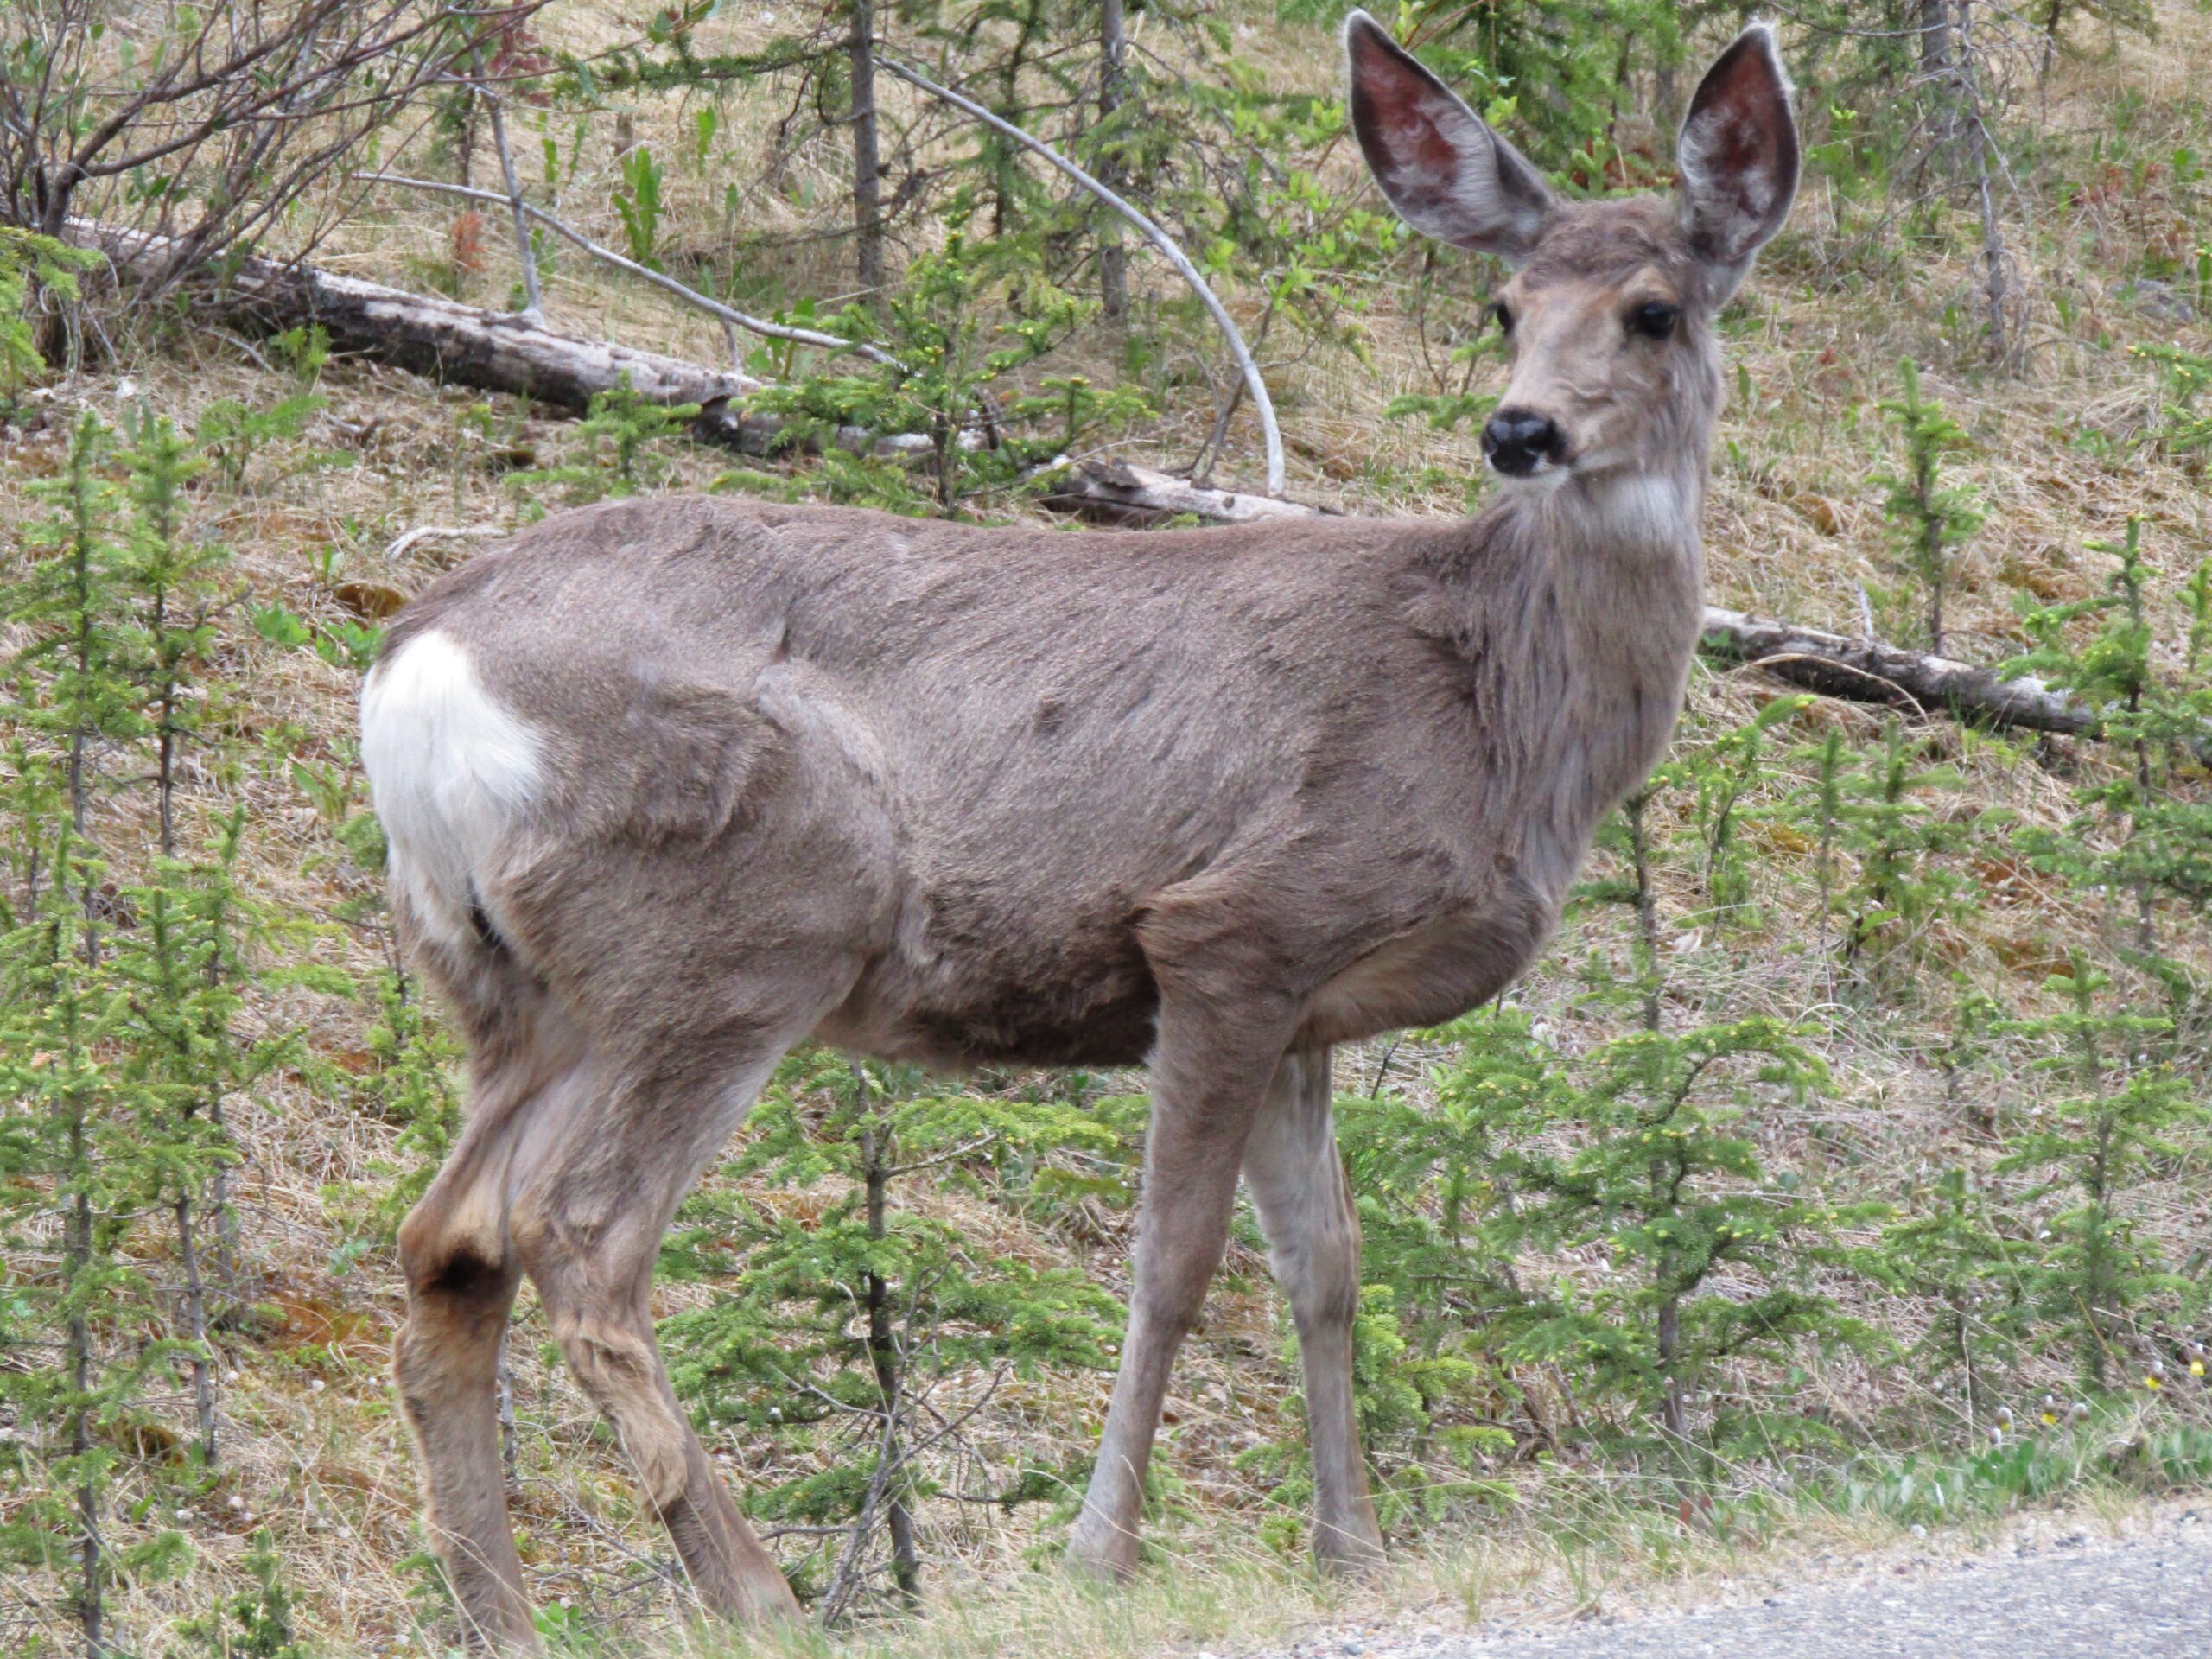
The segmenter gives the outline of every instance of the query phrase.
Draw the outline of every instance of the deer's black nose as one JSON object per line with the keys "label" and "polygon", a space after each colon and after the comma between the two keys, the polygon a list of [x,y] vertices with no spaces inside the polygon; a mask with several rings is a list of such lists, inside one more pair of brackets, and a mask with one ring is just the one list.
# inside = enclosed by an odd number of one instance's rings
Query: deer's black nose
{"label": "deer's black nose", "polygon": [[1501,474],[1517,477],[1532,474],[1542,462],[1560,462],[1565,453],[1565,435],[1552,418],[1524,409],[1503,407],[1494,413],[1485,426],[1481,439],[1483,451],[1491,466]]}

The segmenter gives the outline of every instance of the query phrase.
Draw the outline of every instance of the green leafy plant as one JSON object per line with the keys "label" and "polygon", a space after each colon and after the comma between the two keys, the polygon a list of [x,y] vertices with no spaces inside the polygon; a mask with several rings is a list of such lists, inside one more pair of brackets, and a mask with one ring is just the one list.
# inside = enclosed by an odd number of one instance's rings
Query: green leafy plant
{"label": "green leafy plant", "polygon": [[308,1659],[313,1649],[299,1637],[294,1598],[283,1578],[282,1559],[269,1529],[257,1529],[241,1564],[247,1582],[214,1612],[181,1623],[180,1633],[198,1648],[221,1659]]}
{"label": "green leafy plant", "polygon": [[[2121,540],[2091,542],[2088,550],[2119,561],[2104,593],[2069,605],[2028,608],[2024,620],[2037,647],[2010,667],[2038,675],[2097,710],[2103,736],[2126,760],[2075,791],[2081,812],[2061,827],[2023,826],[2016,840],[2037,868],[2067,876],[2084,888],[2132,894],[2135,908],[2134,949],[2146,958],[2159,954],[2158,912],[2161,902],[2176,903],[2201,919],[2212,897],[2212,805],[2173,785],[2176,770],[2198,765],[2212,749],[2212,680],[2205,673],[2212,624],[2212,563],[2200,568],[2183,589],[2177,650],[2166,653],[2178,666],[2161,669],[2139,516],[2131,516]],[[2095,632],[2077,644],[2078,622],[2095,621]]]}
{"label": "green leafy plant", "polygon": [[649,147],[640,144],[618,160],[622,183],[614,192],[613,205],[623,227],[630,255],[638,263],[656,270],[662,269],[658,254],[663,212],[662,189],[665,175]]}
{"label": "green leafy plant", "polygon": [[11,404],[27,384],[41,375],[47,367],[36,332],[27,314],[35,296],[44,294],[66,305],[81,297],[78,278],[102,264],[99,254],[15,226],[0,226],[0,398]]}
{"label": "green leafy plant", "polygon": [[[1389,1101],[1346,1101],[1343,1135],[1370,1242],[1370,1273],[1393,1287],[1415,1351],[1460,1359],[1459,1388],[1513,1374],[1529,1410],[1563,1377],[1580,1430],[1617,1447],[1655,1451],[1681,1470],[1707,1449],[1802,1438],[1815,1432],[1731,1380],[1746,1366],[1788,1367],[1802,1344],[1872,1344],[1871,1334],[1812,1284],[1815,1265],[1840,1258],[1838,1230],[1866,1210],[1840,1211],[1769,1179],[1745,1117],[1763,1100],[1800,1101],[1824,1085],[1827,1068],[1784,1025],[1760,1019],[1701,1027],[1675,1036],[1649,1029],[1609,1039],[1572,1061],[1542,1041],[1526,1016],[1510,1010],[1471,1016],[1446,1029],[1454,1056],[1436,1075],[1433,1110]],[[1560,1253],[1596,1249],[1594,1271],[1565,1271]]]}
{"label": "green leafy plant", "polygon": [[203,408],[193,434],[197,448],[216,466],[227,486],[234,492],[242,486],[255,456],[270,443],[301,436],[313,416],[325,406],[328,400],[318,392],[302,390],[260,409],[238,399],[217,399]]}
{"label": "green leafy plant", "polygon": [[[1812,1282],[1811,1267],[1834,1255],[1836,1230],[1855,1213],[1785,1190],[1769,1179],[1745,1119],[1760,1100],[1797,1101],[1825,1085],[1827,1068],[1785,1025],[1757,1017],[1673,1034],[1645,1030],[1612,1039],[1511,1102],[1495,1179],[1513,1198],[1490,1209],[1482,1229],[1496,1255],[1555,1257],[1566,1247],[1597,1247],[1599,1264],[1594,1276],[1554,1271],[1491,1315],[1496,1351],[1510,1363],[1560,1366],[1582,1401],[1586,1427],[1662,1451],[1679,1466],[1695,1464],[1700,1448],[1730,1449],[1818,1439],[1819,1429],[1736,1379],[1748,1365],[1789,1370],[1802,1345],[1866,1344],[1871,1335]],[[1587,1414],[1609,1400],[1629,1405],[1636,1419],[1591,1421]],[[1556,1138],[1561,1125],[1575,1129],[1567,1146]]]}
{"label": "green leafy plant", "polygon": [[2035,1251],[2031,1243],[1999,1225],[1970,1170],[1954,1165],[1916,1189],[1910,1206],[1884,1226],[1878,1246],[1860,1254],[1857,1263],[1870,1279],[1905,1296],[1930,1315],[1926,1331],[1904,1357],[1916,1381],[1934,1383],[1955,1377],[1961,1394],[1966,1427],[1970,1432],[1995,1421],[2022,1347],[2035,1328],[2034,1307],[2029,1287]]}
{"label": "green leafy plant", "polygon": [[508,486],[524,498],[527,512],[540,517],[545,510],[535,493],[540,486],[561,488],[572,505],[612,497],[626,497],[658,486],[672,474],[673,463],[665,452],[666,440],[683,435],[701,412],[697,404],[671,405],[652,402],[636,391],[626,370],[613,389],[593,396],[585,418],[575,429],[582,458],[556,467],[520,470],[507,474]]}
{"label": "green leafy plant", "polygon": [[381,1243],[395,1237],[399,1223],[424,1192],[461,1131],[461,1094],[456,1074],[461,1053],[455,1037],[424,1005],[420,987],[389,970],[371,976],[360,993],[376,1011],[363,1039],[369,1062],[358,1084],[363,1107],[400,1128],[393,1149],[404,1162],[377,1172],[381,1178],[369,1209],[373,1236]]}
{"label": "green leafy plant", "polygon": [[2195,454],[2212,445],[2212,413],[2199,409],[2199,400],[2212,385],[2212,359],[2172,345],[2153,344],[2133,347],[2134,355],[2157,366],[2161,384],[2161,428],[2158,442],[2174,454]]}
{"label": "green leafy plant", "polygon": [[[1855,861],[1856,871],[1841,896],[1847,917],[1843,940],[1843,960],[1866,980],[1911,969],[1924,958],[1931,927],[1973,906],[1973,880],[1948,856],[1967,843],[1974,825],[1937,813],[1925,798],[1928,791],[1956,785],[1957,774],[1948,767],[1917,767],[1903,721],[1887,721],[1882,748],[1837,779],[1833,819],[1815,818],[1822,845],[1838,846]],[[1828,810],[1828,796],[1823,792],[1821,811]]]}
{"label": "green leafy plant", "polygon": [[103,809],[129,776],[115,769],[147,736],[146,629],[130,549],[116,530],[123,500],[110,477],[113,436],[89,410],[75,424],[62,472],[32,486],[49,512],[30,528],[20,575],[0,589],[0,618],[18,645],[7,663],[0,718],[15,734],[0,797],[18,897],[0,905],[0,1236],[11,1262],[35,1260],[34,1236],[60,1236],[54,1267],[0,1279],[0,1344],[24,1363],[0,1369],[0,1407],[16,1427],[0,1457],[22,1497],[0,1514],[0,1559],[52,1573],[90,1651],[105,1650],[111,1587],[119,1572],[156,1577],[178,1563],[182,1541],[158,1526],[120,1546],[110,1537],[119,1428],[135,1419],[157,1376],[205,1362],[205,1344],[173,1336],[131,1249],[150,1221],[146,1196],[200,1190],[222,1152],[205,1138],[168,1134],[168,1074],[137,1049],[129,963],[143,958],[128,897],[111,877]]}
{"label": "green leafy plant", "polygon": [[[963,209],[943,250],[915,259],[887,306],[887,347],[898,362],[871,373],[814,377],[757,395],[748,407],[779,418],[785,447],[816,443],[827,453],[854,427],[881,441],[921,434],[927,441],[926,483],[907,483],[882,464],[838,462],[804,481],[833,495],[912,512],[957,513],[968,499],[984,489],[1005,489],[1097,429],[1120,428],[1149,405],[1141,391],[1097,387],[1084,376],[1051,377],[1033,391],[1007,388],[1018,372],[1045,357],[1093,308],[1044,279],[1022,246],[969,239]],[[715,487],[780,493],[779,481],[756,470],[725,474]]]}

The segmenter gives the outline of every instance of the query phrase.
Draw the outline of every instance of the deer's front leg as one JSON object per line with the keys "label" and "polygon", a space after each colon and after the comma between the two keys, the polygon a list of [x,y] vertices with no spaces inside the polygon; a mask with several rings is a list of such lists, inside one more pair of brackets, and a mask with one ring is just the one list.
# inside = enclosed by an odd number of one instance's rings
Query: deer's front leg
{"label": "deer's front leg", "polygon": [[1285,1056],[1246,1150],[1244,1173],[1269,1245],[1272,1265],[1290,1303],[1299,1339],[1316,1503],[1313,1552],[1324,1570],[1357,1571],[1382,1560],[1382,1545],[1359,1442],[1354,1383],[1354,1331],[1360,1294],[1358,1217],[1335,1141],[1329,1050],[1323,1048]]}
{"label": "deer's front leg", "polygon": [[1272,1021],[1219,1017],[1164,1001],[1152,1075],[1152,1103],[1128,1327],[1098,1458],[1070,1548],[1070,1560],[1079,1570],[1125,1578],[1136,1564],[1144,1478],[1173,1364],[1181,1342],[1199,1315],[1208,1283],[1226,1245],[1239,1171],[1254,1118],[1281,1051]]}

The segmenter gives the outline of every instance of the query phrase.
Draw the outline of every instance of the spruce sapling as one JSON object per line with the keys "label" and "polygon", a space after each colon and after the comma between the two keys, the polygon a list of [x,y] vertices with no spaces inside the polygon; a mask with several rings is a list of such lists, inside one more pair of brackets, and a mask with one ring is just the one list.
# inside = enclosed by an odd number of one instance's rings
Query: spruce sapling
{"label": "spruce sapling", "polygon": [[2034,1069],[2060,1078],[2073,1090],[2013,1133],[1998,1173],[2040,1172],[2044,1179],[2027,1195],[2061,1205],[2037,1235],[2044,1249],[2033,1273],[2044,1318],[2074,1332],[2084,1374],[2094,1386],[2107,1384],[2138,1310],[2155,1302],[2192,1314],[2204,1300],[2202,1284],[2167,1270],[2133,1211],[2158,1168],[2189,1158],[2182,1138],[2212,1125],[2212,1111],[2190,1078],[2157,1053],[2170,1023],[2162,1017],[2100,1008],[2098,997],[2110,982],[2077,950],[2070,953],[2070,970],[2048,982],[2068,1006],[2049,1014],[2004,1022],[1998,1029],[2028,1039],[2044,1051]]}
{"label": "spruce sapling", "polygon": [[1944,459],[1967,447],[1967,436],[1937,401],[1923,397],[1916,365],[1908,357],[1899,363],[1904,394],[1880,404],[1898,434],[1904,453],[1899,470],[1878,475],[1875,481],[1886,488],[1883,509],[1891,521],[1891,568],[1921,590],[1924,639],[1929,649],[1941,655],[1946,647],[1945,605],[1956,578],[1961,550],[1980,527],[1986,515],[1972,491],[1942,481]]}

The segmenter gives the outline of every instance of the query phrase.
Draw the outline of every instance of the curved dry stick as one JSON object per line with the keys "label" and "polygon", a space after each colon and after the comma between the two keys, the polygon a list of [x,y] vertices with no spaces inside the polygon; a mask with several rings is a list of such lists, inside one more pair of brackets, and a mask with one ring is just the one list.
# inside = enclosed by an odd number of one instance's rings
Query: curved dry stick
{"label": "curved dry stick", "polygon": [[1748,671],[1766,671],[1784,680],[1791,677],[1787,670],[1793,664],[1802,664],[1815,673],[1834,672],[1854,675],[1889,690],[1910,708],[1915,717],[1923,721],[1929,719],[1929,709],[1910,690],[1894,679],[1815,653],[1788,651],[1743,662],[1738,666]]}
{"label": "curved dry stick", "polygon": [[[544,315],[537,258],[530,239],[526,209],[504,120],[504,99],[486,88],[480,80],[463,81],[486,108],[511,212],[512,224],[524,284],[525,303],[519,315],[533,324],[543,323]],[[477,73],[483,73],[483,54],[480,46],[475,54]]]}
{"label": "curved dry stick", "polygon": [[474,188],[384,173],[352,175],[360,181],[398,186],[516,208],[530,216],[594,257],[647,281],[695,308],[754,334],[858,355],[872,362],[906,372],[906,365],[894,357],[869,344],[821,332],[769,322],[734,309],[668,276],[605,247],[529,201]]}
{"label": "curved dry stick", "polygon": [[1284,487],[1284,462],[1281,440],[1273,406],[1257,365],[1235,322],[1205,280],[1178,246],[1155,222],[1072,162],[1023,130],[982,105],[889,58],[879,58],[877,67],[932,96],[954,105],[1046,161],[1138,229],[1184,277],[1221,329],[1241,372],[1262,428],[1266,453],[1266,490],[1269,496],[1280,496]]}

